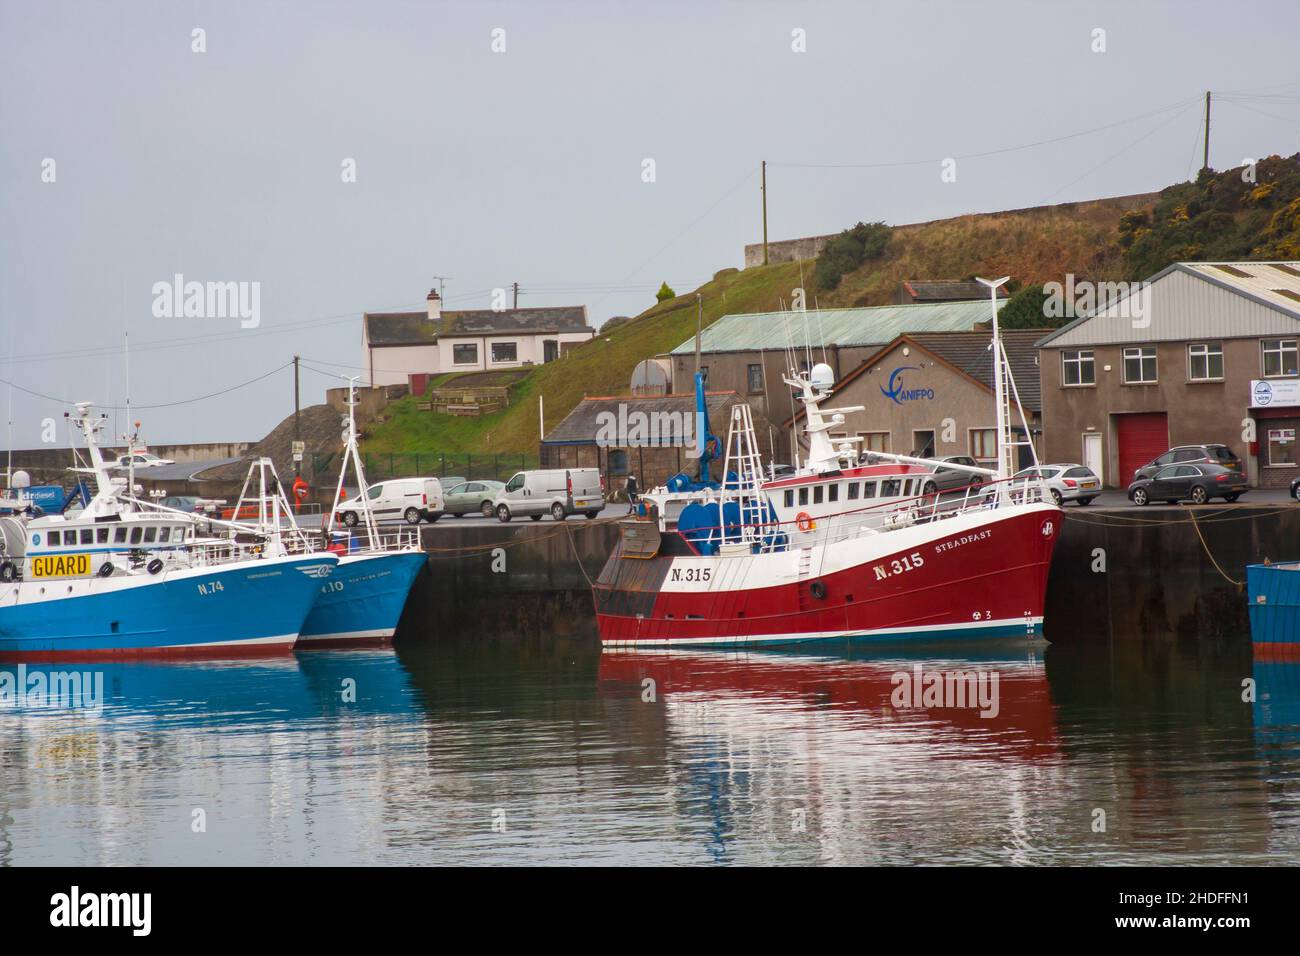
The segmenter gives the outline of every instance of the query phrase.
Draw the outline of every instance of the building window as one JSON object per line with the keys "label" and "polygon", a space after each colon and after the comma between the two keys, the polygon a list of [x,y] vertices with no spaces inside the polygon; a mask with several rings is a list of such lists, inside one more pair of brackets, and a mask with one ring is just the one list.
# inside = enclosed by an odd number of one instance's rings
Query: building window
{"label": "building window", "polygon": [[1156,350],[1154,346],[1143,346],[1123,349],[1124,384],[1150,384],[1157,382],[1157,365]]}
{"label": "building window", "polygon": [[1296,459],[1295,442],[1296,433],[1294,428],[1276,428],[1268,430],[1268,464],[1272,466],[1295,467],[1297,463]]}
{"label": "building window", "polygon": [[1062,383],[1066,386],[1088,386],[1095,385],[1095,360],[1093,350],[1068,350],[1062,352]]}
{"label": "building window", "polygon": [[1263,355],[1263,377],[1273,377],[1294,376],[1300,373],[1300,351],[1297,347],[1297,340],[1276,339],[1262,341]]}
{"label": "building window", "polygon": [[516,342],[493,342],[491,346],[491,361],[494,363],[514,363],[518,361],[518,348]]}
{"label": "building window", "polygon": [[1189,346],[1189,380],[1194,381],[1209,381],[1222,380],[1224,376],[1223,369],[1223,352],[1221,343],[1194,343]]}
{"label": "building window", "polygon": [[983,428],[981,429],[971,429],[969,433],[970,441],[970,455],[978,461],[997,461],[996,440],[996,430],[992,428]]}
{"label": "building window", "polygon": [[628,454],[626,450],[618,449],[609,449],[607,453],[607,473],[611,476],[621,476],[628,474]]}
{"label": "building window", "polygon": [[762,366],[758,364],[748,364],[747,369],[748,391],[751,394],[761,394],[764,392],[763,381],[763,373]]}
{"label": "building window", "polygon": [[477,344],[453,344],[453,364],[459,365],[468,364],[478,364],[478,359]]}
{"label": "building window", "polygon": [[859,432],[858,436],[862,438],[861,446],[862,452],[877,452],[888,453],[890,449],[890,432]]}

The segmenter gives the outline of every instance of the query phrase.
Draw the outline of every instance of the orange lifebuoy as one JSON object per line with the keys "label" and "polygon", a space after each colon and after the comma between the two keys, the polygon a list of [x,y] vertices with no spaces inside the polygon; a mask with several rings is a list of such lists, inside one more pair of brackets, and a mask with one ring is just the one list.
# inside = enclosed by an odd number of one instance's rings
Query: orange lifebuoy
{"label": "orange lifebuoy", "polygon": [[301,477],[297,477],[292,487],[294,497],[300,501],[304,500],[309,494],[309,485]]}
{"label": "orange lifebuoy", "polygon": [[798,529],[802,532],[807,532],[813,530],[816,526],[811,516],[805,512],[800,512],[796,518],[796,522]]}

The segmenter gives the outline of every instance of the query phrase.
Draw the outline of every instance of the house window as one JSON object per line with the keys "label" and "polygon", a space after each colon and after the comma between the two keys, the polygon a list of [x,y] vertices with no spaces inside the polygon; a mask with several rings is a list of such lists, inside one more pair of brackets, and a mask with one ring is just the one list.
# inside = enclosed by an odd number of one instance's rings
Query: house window
{"label": "house window", "polygon": [[890,432],[861,432],[857,434],[862,438],[861,448],[865,452],[879,452],[888,453],[890,449]]}
{"label": "house window", "polygon": [[1095,385],[1095,360],[1093,350],[1067,350],[1062,352],[1062,384],[1066,386],[1088,386]]}
{"label": "house window", "polygon": [[453,344],[453,364],[457,365],[472,364],[478,364],[478,359],[477,344],[469,343],[471,344]]}
{"label": "house window", "polygon": [[1300,371],[1300,351],[1297,347],[1297,340],[1276,339],[1262,341],[1263,357],[1263,373],[1265,377],[1296,376]]}
{"label": "house window", "polygon": [[493,342],[491,345],[491,361],[494,363],[514,363],[518,361],[518,348],[516,342]]}
{"label": "house window", "polygon": [[1124,372],[1124,383],[1129,384],[1148,384],[1157,382],[1157,365],[1156,350],[1154,346],[1126,347],[1123,352]]}
{"label": "house window", "polygon": [[996,430],[992,428],[982,428],[980,429],[971,429],[969,433],[970,443],[970,455],[978,461],[997,461],[996,440]]}
{"label": "house window", "polygon": [[1222,380],[1224,376],[1223,369],[1223,352],[1221,343],[1195,343],[1188,346],[1189,362],[1189,380],[1194,381],[1207,381]]}
{"label": "house window", "polygon": [[1296,467],[1295,439],[1296,435],[1295,429],[1291,428],[1283,429],[1268,429],[1268,462],[1270,466]]}
{"label": "house window", "polygon": [[748,364],[747,369],[748,391],[751,394],[761,394],[764,392],[763,381],[763,373],[762,366],[758,364]]}

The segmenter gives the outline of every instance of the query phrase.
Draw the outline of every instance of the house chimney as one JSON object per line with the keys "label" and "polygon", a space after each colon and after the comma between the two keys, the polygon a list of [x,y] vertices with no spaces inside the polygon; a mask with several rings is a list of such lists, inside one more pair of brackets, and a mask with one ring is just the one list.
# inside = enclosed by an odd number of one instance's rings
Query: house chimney
{"label": "house chimney", "polygon": [[441,317],[441,309],[442,303],[437,289],[431,289],[426,297],[427,303],[427,316],[430,321],[438,321]]}

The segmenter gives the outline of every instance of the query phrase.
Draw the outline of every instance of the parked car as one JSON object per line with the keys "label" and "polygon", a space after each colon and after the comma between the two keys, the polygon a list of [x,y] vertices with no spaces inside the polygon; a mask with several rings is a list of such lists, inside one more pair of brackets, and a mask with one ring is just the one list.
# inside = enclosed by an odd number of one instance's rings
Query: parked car
{"label": "parked car", "polygon": [[1226,444],[1210,444],[1177,446],[1169,450],[1150,463],[1135,470],[1133,480],[1152,477],[1164,467],[1175,464],[1216,464],[1227,468],[1240,474],[1244,473],[1242,462]]}
{"label": "parked car", "polygon": [[448,486],[444,495],[444,513],[457,516],[478,513],[489,518],[495,514],[495,499],[498,492],[504,487],[504,483],[496,480],[477,480],[475,481],[463,481],[453,486]]}
{"label": "parked car", "polygon": [[200,498],[196,496],[169,496],[162,499],[160,504],[164,507],[179,511],[194,513],[201,510],[199,504]]}
{"label": "parked car", "polygon": [[497,494],[494,503],[498,520],[508,523],[514,515],[526,515],[534,521],[549,513],[556,521],[563,520],[569,515],[581,513],[592,519],[605,507],[603,478],[595,467],[572,469],[534,470],[516,473]]}
{"label": "parked car", "polygon": [[1170,465],[1157,471],[1153,477],[1141,477],[1134,481],[1128,489],[1128,496],[1136,505],[1145,505],[1152,501],[1163,500],[1170,504],[1189,499],[1196,504],[1202,504],[1212,498],[1220,497],[1229,502],[1234,501],[1249,488],[1248,479],[1241,473],[1223,465],[1202,463],[1189,465],[1185,464]]}
{"label": "parked car", "polygon": [[[440,480],[436,478],[403,478],[388,480],[371,485],[366,493],[369,509],[377,521],[400,519],[411,525],[417,525],[422,520],[434,523],[444,511],[444,495]],[[361,496],[356,496],[340,504],[336,510],[337,517],[345,526],[355,527],[361,519]]]}
{"label": "parked car", "polygon": [[1296,500],[1300,501],[1300,476],[1292,481],[1290,488],[1291,497]]}
{"label": "parked car", "polygon": [[1075,501],[1081,505],[1087,505],[1100,494],[1102,486],[1100,479],[1090,468],[1077,464],[1049,464],[1037,467],[1024,469],[1014,475],[1013,479],[1040,477],[1047,486],[1053,501],[1059,506],[1068,501]]}
{"label": "parked car", "polygon": [[978,488],[985,482],[985,476],[956,469],[943,467],[944,463],[961,465],[969,467],[979,467],[978,462],[970,456],[948,456],[935,459],[935,467],[931,476],[926,479],[922,487],[922,494],[930,494],[958,489],[964,489],[968,487]]}
{"label": "parked car", "polygon": [[125,470],[132,466],[137,470],[174,464],[174,460],[166,459],[147,453],[137,453],[133,455],[123,455],[110,467],[114,469]]}

